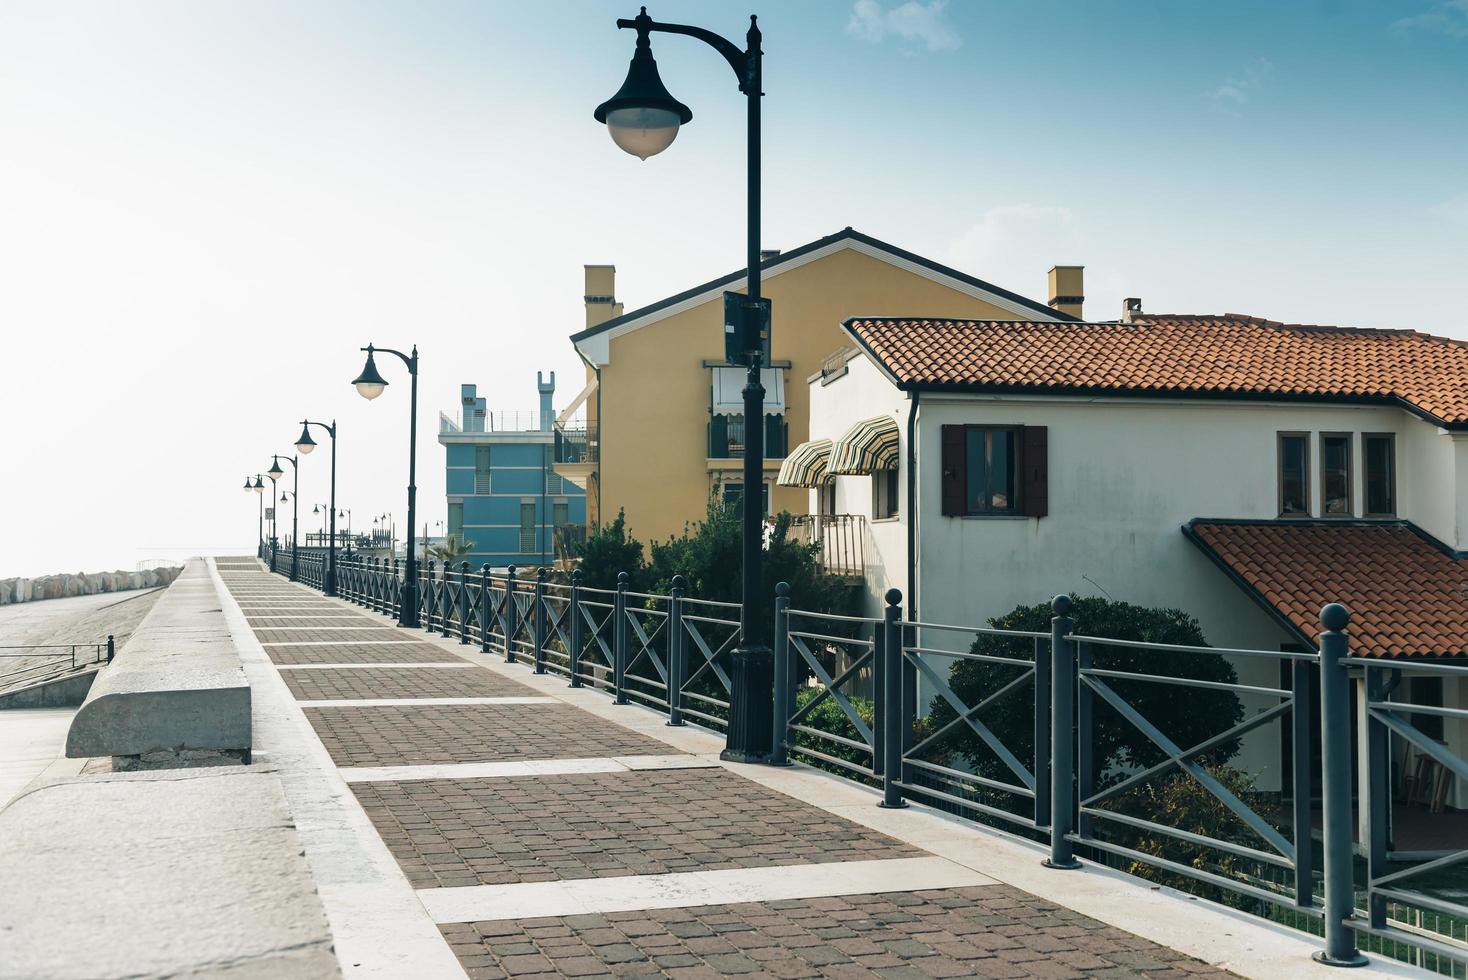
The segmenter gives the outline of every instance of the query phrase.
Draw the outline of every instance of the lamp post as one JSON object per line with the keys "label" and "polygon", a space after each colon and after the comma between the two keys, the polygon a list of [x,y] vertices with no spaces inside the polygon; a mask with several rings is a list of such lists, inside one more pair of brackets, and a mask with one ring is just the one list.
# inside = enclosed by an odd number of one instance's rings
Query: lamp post
{"label": "lamp post", "polygon": [[314,425],[326,431],[331,437],[330,500],[327,510],[329,527],[328,559],[323,581],[323,593],[328,596],[336,596],[336,546],[335,525],[336,453],[337,429],[335,420],[330,424],[315,422],[308,419],[302,422],[303,428],[295,446],[300,454],[308,454],[313,451],[316,445],[309,432],[309,428]]}
{"label": "lamp post", "polygon": [[346,530],[345,537],[348,556],[350,558],[353,540],[352,535],[351,509],[338,509],[337,517],[346,519]]}
{"label": "lamp post", "polygon": [[257,496],[257,558],[264,558],[263,511],[263,484],[261,475],[257,474],[253,485],[247,475],[244,485],[246,492],[253,491]]}
{"label": "lamp post", "polygon": [[617,28],[637,31],[636,47],[626,79],[615,95],[594,110],[596,121],[605,123],[615,144],[643,160],[666,149],[675,140],[679,127],[692,119],[692,111],[670,95],[662,83],[650,47],[651,32],[687,35],[705,42],[725,57],[747,102],[747,275],[742,350],[747,366],[747,383],[743,391],[746,438],[743,463],[741,640],[734,653],[727,743],[722,757],[733,761],[766,762],[773,752],[773,660],[756,612],[761,588],[764,444],[761,328],[763,320],[760,283],[760,107],[762,75],[761,33],[752,15],[744,49],[709,30],[686,25],[661,23],[650,19],[644,6],[636,19],[618,19]]}
{"label": "lamp post", "polygon": [[373,400],[382,394],[388,383],[380,374],[375,366],[374,351],[380,351],[398,356],[407,366],[410,376],[410,414],[409,473],[407,493],[407,522],[405,564],[405,577],[401,592],[399,626],[416,627],[418,623],[418,597],[417,564],[414,555],[413,525],[415,518],[416,476],[416,417],[418,374],[418,353],[415,345],[410,354],[386,348],[376,348],[370,343],[364,349],[368,354],[362,373],[352,382],[358,393],[368,400]]}
{"label": "lamp post", "polygon": [[[292,503],[292,524],[290,581],[298,581],[298,501],[299,469],[297,457],[284,457],[293,466],[293,488],[288,494],[283,491],[281,497],[282,502],[289,496]],[[281,458],[278,454],[273,457],[272,469],[269,471],[274,481],[285,474],[278,465]]]}
{"label": "lamp post", "polygon": [[273,481],[270,493],[272,501],[271,514],[270,556],[271,570],[274,571],[274,555],[278,545],[276,525],[276,509],[275,492],[277,488],[277,476],[267,471],[265,475]]}

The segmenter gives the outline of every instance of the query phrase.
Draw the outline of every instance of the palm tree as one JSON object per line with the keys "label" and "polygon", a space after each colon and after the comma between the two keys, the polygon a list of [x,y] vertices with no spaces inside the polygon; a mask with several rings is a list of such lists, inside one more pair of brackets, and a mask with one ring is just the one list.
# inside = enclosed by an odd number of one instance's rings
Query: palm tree
{"label": "palm tree", "polygon": [[462,558],[473,551],[475,546],[474,542],[463,539],[460,535],[451,533],[444,540],[442,544],[431,547],[428,552],[434,557],[444,562],[452,563]]}

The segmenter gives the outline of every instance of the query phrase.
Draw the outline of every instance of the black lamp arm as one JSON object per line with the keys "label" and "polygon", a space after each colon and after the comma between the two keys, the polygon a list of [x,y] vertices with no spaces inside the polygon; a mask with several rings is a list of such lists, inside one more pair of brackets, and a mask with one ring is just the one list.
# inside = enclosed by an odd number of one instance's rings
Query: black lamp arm
{"label": "black lamp arm", "polygon": [[657,32],[686,35],[704,41],[720,53],[729,64],[736,76],[740,90],[747,93],[753,74],[753,51],[741,49],[731,41],[711,31],[696,26],[656,22],[647,17],[644,7],[644,13],[636,19],[617,19],[617,28],[622,29],[636,29],[640,32]]}

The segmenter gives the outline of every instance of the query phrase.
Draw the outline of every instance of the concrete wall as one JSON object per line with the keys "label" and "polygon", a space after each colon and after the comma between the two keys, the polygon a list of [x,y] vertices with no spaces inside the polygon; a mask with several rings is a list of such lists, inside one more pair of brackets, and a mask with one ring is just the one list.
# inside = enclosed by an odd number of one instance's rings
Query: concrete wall
{"label": "concrete wall", "polygon": [[[723,359],[723,305],[718,298],[584,348],[605,347],[588,355],[602,366],[598,396],[601,414],[600,515],[608,521],[624,508],[631,532],[646,543],[682,532],[685,524],[702,519],[715,482],[740,482],[741,460],[708,460],[707,450],[711,376],[703,361]],[[789,446],[793,447],[809,438],[809,398],[804,381],[833,352],[849,343],[838,327],[843,318],[856,315],[899,315],[920,311],[922,315],[1013,319],[1015,314],[925,276],[855,250],[845,249],[765,278],[762,290],[773,302],[772,359],[794,363],[785,376]],[[774,487],[771,498],[772,511],[808,512],[805,491]],[[766,467],[767,483],[777,476],[780,460],[769,460]]]}
{"label": "concrete wall", "polygon": [[250,691],[204,560],[192,558],[109,666],[103,669],[73,720],[67,743],[67,757],[111,756],[119,766],[186,766],[248,761],[251,744]]}
{"label": "concrete wall", "polygon": [[132,572],[123,571],[71,574],[67,573],[31,578],[16,578],[0,579],[0,605],[47,599],[152,588],[169,585],[182,569],[177,567],[162,567]]}

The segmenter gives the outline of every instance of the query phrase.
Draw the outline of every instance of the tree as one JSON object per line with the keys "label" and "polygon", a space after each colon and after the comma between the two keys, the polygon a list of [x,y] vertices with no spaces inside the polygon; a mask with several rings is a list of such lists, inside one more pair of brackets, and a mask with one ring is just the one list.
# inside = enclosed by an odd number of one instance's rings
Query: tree
{"label": "tree", "polygon": [[475,542],[463,539],[460,534],[450,533],[441,544],[433,546],[428,549],[430,555],[446,563],[455,563],[474,550]]}
{"label": "tree", "polygon": [[619,572],[626,571],[631,578],[631,589],[641,592],[645,570],[642,544],[627,532],[624,512],[620,510],[614,521],[609,524],[593,526],[588,532],[582,552],[579,568],[582,573],[582,585],[600,589],[616,589]]}
{"label": "tree", "polygon": [[[1104,682],[1168,738],[1185,748],[1216,735],[1242,720],[1244,709],[1235,692],[1144,681],[1108,679]],[[1150,608],[1095,597],[1075,598],[1072,614],[1077,634],[1124,640],[1206,647],[1207,643],[1196,619],[1179,610]],[[1089,737],[1101,786],[1120,780],[1126,772],[1161,763],[1167,755],[1099,697],[1095,699],[1095,730],[1082,736]],[[1095,668],[1236,684],[1238,674],[1224,657],[1213,654],[1147,651],[1137,648],[1095,646],[1092,653]],[[1033,687],[1025,684],[999,699],[980,717],[1010,751],[1027,764],[1033,757]],[[1024,668],[975,660],[958,660],[951,669],[949,685],[965,705],[975,706],[1021,674]],[[1013,782],[1013,774],[967,725],[957,725],[936,749],[959,757],[981,775]],[[1020,607],[987,622],[995,629],[1049,632],[1053,615],[1049,603]],[[1032,660],[1033,642],[980,634],[969,649],[976,654]],[[933,698],[926,729],[937,732],[958,717],[952,706],[942,697]],[[1238,750],[1238,738],[1226,740],[1199,758],[1205,764],[1222,764]]]}

